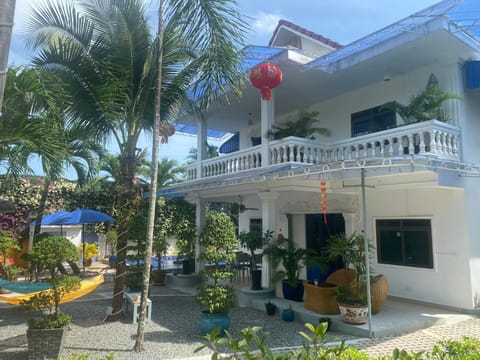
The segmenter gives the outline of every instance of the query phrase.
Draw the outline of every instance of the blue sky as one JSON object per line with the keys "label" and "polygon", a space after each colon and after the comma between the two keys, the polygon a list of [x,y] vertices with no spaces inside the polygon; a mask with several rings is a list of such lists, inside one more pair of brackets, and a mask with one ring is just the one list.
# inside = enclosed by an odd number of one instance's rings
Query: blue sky
{"label": "blue sky", "polygon": [[[297,0],[237,0],[240,12],[249,18],[248,22],[251,28],[247,40],[247,44],[262,45],[267,45],[270,38],[279,20],[284,19],[345,45],[357,39],[380,29],[438,2],[434,0]],[[9,58],[9,62],[16,65],[28,64],[30,54],[25,49],[25,39],[23,33],[26,14],[30,8],[42,0],[17,0],[14,31]],[[180,163],[184,162],[190,148],[196,145],[195,137],[176,135],[170,139],[169,143],[160,147],[160,157],[167,157],[175,159]],[[145,0],[154,9],[157,5],[157,0]],[[142,140],[146,148],[150,147],[151,138],[147,138]],[[154,10],[152,12],[152,24],[156,23]]]}

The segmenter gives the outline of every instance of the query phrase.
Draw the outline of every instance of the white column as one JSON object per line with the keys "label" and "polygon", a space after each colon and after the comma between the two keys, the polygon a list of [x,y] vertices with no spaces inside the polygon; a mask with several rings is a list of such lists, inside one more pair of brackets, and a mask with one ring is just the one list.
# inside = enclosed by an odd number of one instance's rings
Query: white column
{"label": "white column", "polygon": [[[279,193],[266,191],[258,194],[262,202],[262,230],[264,234],[267,230],[272,231],[277,231],[277,210],[276,206]],[[268,257],[264,256],[262,259],[262,287],[267,288],[271,286],[271,270],[269,262]]]}
{"label": "white column", "polygon": [[261,136],[262,140],[261,145],[261,158],[262,168],[271,164],[271,160],[269,154],[269,143],[268,132],[271,128],[274,122],[275,115],[274,110],[275,93],[274,90],[271,90],[272,97],[271,100],[261,100]]}
{"label": "white column", "polygon": [[206,157],[206,153],[207,131],[207,123],[203,116],[199,116],[197,119],[197,160],[196,165],[197,175],[197,179],[204,177],[202,169],[202,162]]}
{"label": "white column", "polygon": [[202,229],[205,224],[206,207],[207,201],[198,195],[193,195],[195,196],[188,200],[195,204],[196,223],[197,235],[197,239],[195,249],[195,272],[198,273],[202,270],[203,266],[197,260],[201,252],[201,248],[199,244],[199,236]]}

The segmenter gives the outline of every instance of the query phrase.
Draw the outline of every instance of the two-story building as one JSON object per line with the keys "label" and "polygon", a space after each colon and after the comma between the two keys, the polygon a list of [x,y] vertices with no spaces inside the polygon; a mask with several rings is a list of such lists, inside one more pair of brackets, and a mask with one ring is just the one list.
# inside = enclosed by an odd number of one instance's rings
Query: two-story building
{"label": "two-story building", "polygon": [[[269,229],[293,238],[298,245],[319,250],[330,235],[343,232],[365,231],[373,245],[372,268],[388,278],[392,296],[468,309],[480,308],[480,3],[476,0],[446,0],[345,46],[284,20],[280,21],[268,46],[248,46],[243,51],[246,73],[260,63],[268,62],[277,65],[283,73],[283,81],[274,91],[271,101],[262,100],[258,89],[249,86],[240,99],[232,98],[229,106],[211,108],[202,119],[190,119],[190,125],[197,125],[199,161],[189,167],[187,180],[160,193],[181,193],[188,200],[197,203],[197,224],[202,225],[206,203],[210,201],[241,202],[240,231],[261,223],[264,230]],[[444,92],[457,95],[462,99],[449,99],[443,103],[443,118],[411,123],[383,104],[392,101],[407,105],[411,98],[424,90],[429,82],[437,82]],[[281,126],[287,121],[296,121],[300,110],[317,113],[315,126],[328,129],[330,136],[315,134],[315,139],[290,136],[280,139],[271,139],[272,125]],[[217,129],[234,134],[222,148],[227,153],[215,158],[205,159],[206,128]],[[269,282],[268,266],[264,265],[263,285]],[[321,193],[326,194],[326,209],[322,209]],[[304,277],[318,276],[306,271]]]}

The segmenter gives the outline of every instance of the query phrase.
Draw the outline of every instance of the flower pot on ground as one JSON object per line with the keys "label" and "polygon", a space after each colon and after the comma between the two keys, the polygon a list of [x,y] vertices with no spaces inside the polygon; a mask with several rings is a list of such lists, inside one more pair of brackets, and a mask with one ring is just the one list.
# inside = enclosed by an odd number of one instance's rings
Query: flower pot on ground
{"label": "flower pot on ground", "polygon": [[66,326],[70,323],[71,317],[67,314],[60,312],[60,304],[64,295],[76,290],[80,287],[80,280],[77,276],[62,275],[59,273],[58,264],[64,261],[70,262],[79,261],[79,254],[77,248],[66,237],[60,236],[48,236],[43,238],[34,246],[30,255],[30,260],[37,265],[48,271],[49,277],[43,281],[49,282],[52,288],[48,290],[37,293],[20,304],[30,310],[38,311],[41,315],[41,319],[33,319],[29,320],[27,333],[28,349],[28,359],[58,358],[63,350],[63,337],[65,333]]}
{"label": "flower pot on ground", "polygon": [[333,284],[327,283],[320,283],[316,285],[314,283],[306,282],[304,283],[305,297],[304,308],[322,314],[328,315],[337,314],[340,312],[337,303],[336,293],[338,289],[338,286]]}
{"label": "flower pot on ground", "polygon": [[283,279],[282,288],[283,294],[285,299],[301,302],[303,299],[303,282],[299,278],[300,272],[307,263],[323,266],[323,263],[313,250],[309,250],[297,247],[293,240],[284,238],[280,233],[275,241],[271,243],[264,249],[264,253],[268,256],[271,262],[273,269],[276,269],[273,279],[275,282]]}
{"label": "flower pot on ground", "polygon": [[99,249],[97,245],[93,243],[85,243],[87,244],[82,244],[79,249],[80,251],[81,256],[84,256],[83,261],[83,265],[87,267],[92,265],[92,257],[98,256],[99,254]]}
{"label": "flower pot on ground", "polygon": [[200,235],[199,243],[203,250],[198,260],[207,265],[201,275],[204,282],[199,288],[195,300],[206,308],[203,312],[200,321],[199,327],[202,335],[210,332],[217,327],[221,327],[221,334],[228,329],[230,322],[226,320],[229,310],[236,305],[236,300],[235,291],[232,286],[224,284],[233,276],[229,266],[235,259],[235,251],[238,246],[235,227],[230,218],[224,213],[214,211],[207,213],[205,224]]}
{"label": "flower pot on ground", "polygon": [[274,316],[276,312],[277,306],[273,303],[269,301],[268,301],[265,305],[267,315],[272,316]]}
{"label": "flower pot on ground", "polygon": [[282,310],[282,320],[289,322],[294,321],[295,317],[295,313],[291,306],[289,308]]}
{"label": "flower pot on ground", "polygon": [[262,249],[264,245],[268,242],[271,237],[271,233],[267,232],[263,237],[260,231],[254,231],[248,232],[242,231],[239,235],[238,239],[241,246],[247,248],[250,254],[250,272],[252,280],[251,290],[262,290],[261,281],[261,269],[258,269],[255,259],[256,251]]}
{"label": "flower pot on ground", "polygon": [[[354,233],[348,237],[344,234],[336,235],[330,238],[327,243],[325,251],[330,260],[340,257],[344,265],[343,273],[345,277],[342,285],[339,286],[336,292],[337,302],[344,321],[353,324],[361,324],[367,322],[367,317],[368,313],[366,283],[367,283],[367,264],[365,260],[365,239],[364,234]],[[353,280],[348,277],[353,271],[356,275]]]}

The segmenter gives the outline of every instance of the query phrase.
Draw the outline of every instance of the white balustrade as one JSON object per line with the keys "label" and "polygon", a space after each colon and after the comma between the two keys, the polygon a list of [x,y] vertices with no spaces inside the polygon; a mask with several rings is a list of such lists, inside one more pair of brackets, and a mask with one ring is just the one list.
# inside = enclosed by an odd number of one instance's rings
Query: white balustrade
{"label": "white balustrade", "polygon": [[[318,164],[335,161],[375,158],[386,158],[418,154],[428,154],[451,160],[459,160],[459,141],[460,131],[458,127],[441,121],[433,120],[407,125],[383,131],[328,143],[321,143],[317,140],[304,139],[295,137],[289,137],[269,142],[269,162],[264,165],[287,163]],[[202,170],[203,176],[197,173],[195,164],[188,167],[187,176],[188,181],[204,177],[216,176],[254,169],[262,166],[261,151],[261,145],[252,147],[229,154],[202,161]]]}

